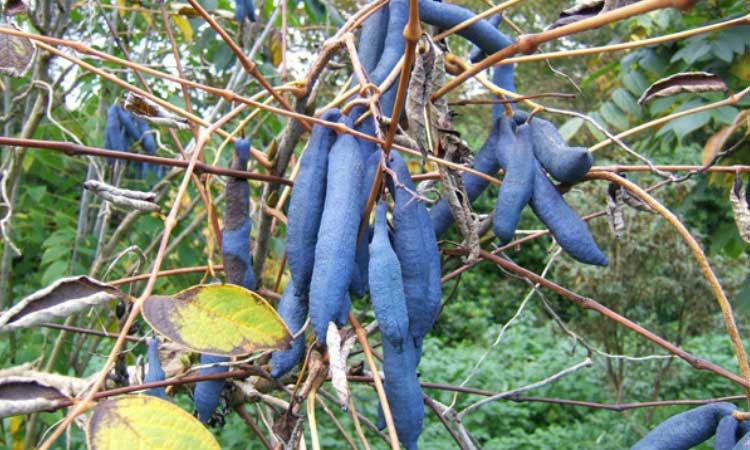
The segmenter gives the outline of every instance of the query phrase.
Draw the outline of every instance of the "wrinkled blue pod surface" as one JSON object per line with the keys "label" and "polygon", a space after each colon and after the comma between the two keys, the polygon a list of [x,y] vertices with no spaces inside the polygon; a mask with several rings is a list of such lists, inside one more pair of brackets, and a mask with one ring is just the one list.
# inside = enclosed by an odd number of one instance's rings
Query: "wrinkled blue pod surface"
{"label": "wrinkled blue pod surface", "polygon": [[[295,289],[292,280],[287,285],[277,307],[277,310],[280,316],[289,328],[292,334],[296,334],[303,326],[306,320],[308,313],[308,305],[306,294],[300,296],[295,293]],[[271,362],[271,370],[270,375],[275,378],[281,377],[288,372],[300,362],[305,353],[305,335],[301,335],[293,340],[290,348],[286,350],[273,352]]]}
{"label": "wrinkled blue pod surface", "polygon": [[[310,139],[300,161],[300,168],[291,193],[288,212],[287,239],[287,260],[297,296],[307,292],[312,274],[315,255],[315,246],[325,202],[326,183],[328,162],[328,153],[336,138],[335,131],[319,125],[314,125]],[[340,110],[334,109],[322,114],[321,119],[336,122],[340,117]]]}
{"label": "wrinkled blue pod surface", "polygon": [[440,257],[435,234],[429,214],[423,202],[415,198],[416,188],[411,179],[411,175],[405,162],[398,153],[393,152],[390,156],[389,166],[398,179],[398,186],[389,175],[389,189],[394,199],[393,218],[394,227],[393,246],[402,270],[403,284],[409,318],[410,334],[417,339],[422,339],[432,328],[439,312],[442,290],[440,279]]}
{"label": "wrinkled blue pod surface", "polygon": [[595,242],[586,224],[564,200],[561,195],[544,173],[539,163],[535,161],[535,169],[534,190],[531,201],[532,210],[549,229],[562,248],[573,258],[584,263],[603,266],[607,265],[608,261]]}
{"label": "wrinkled blue pod surface", "polygon": [[737,408],[733,404],[721,402],[704,405],[671,417],[663,422],[655,428],[631,448],[631,450],[688,450],[713,436],[720,420],[733,412]]}
{"label": "wrinkled blue pod surface", "polygon": [[[531,147],[531,133],[528,125],[522,125],[517,128],[516,136],[513,143],[507,151],[508,155],[505,167],[505,172],[496,202],[495,212],[493,222],[493,231],[500,239],[501,243],[506,243],[514,237],[516,228],[522,211],[531,199],[534,185],[534,157]],[[510,127],[510,120],[503,117],[499,118],[506,127]]]}
{"label": "wrinkled blue pod surface", "polygon": [[534,154],[546,171],[557,180],[566,183],[574,183],[581,180],[587,174],[593,163],[593,157],[587,149],[582,147],[569,147],[559,133],[554,124],[543,119],[535,118],[530,122]]}
{"label": "wrinkled blue pod surface", "polygon": [[[315,258],[309,293],[311,324],[320,343],[325,344],[328,323],[336,320],[337,314],[342,310],[341,302],[348,298],[348,291],[354,266],[360,217],[356,212],[360,210],[361,192],[364,174],[364,164],[357,140],[347,133],[338,136],[329,154],[325,199],[315,250]],[[349,118],[342,117],[343,122],[351,125]]]}
{"label": "wrinkled blue pod surface", "polygon": [[388,340],[396,349],[401,349],[405,340],[410,339],[409,332],[409,320],[402,276],[401,266],[395,252],[391,246],[386,219],[387,203],[380,201],[377,206],[374,233],[370,249],[369,279],[371,299],[373,307],[383,340]]}
{"label": "wrinkled blue pod surface", "polygon": [[[144,378],[144,383],[148,383],[162,381],[165,379],[165,373],[162,368],[159,357],[159,341],[155,338],[151,338],[148,342],[148,364],[147,371]],[[149,395],[155,396],[163,399],[167,399],[165,387],[159,387],[146,390],[145,393]]]}

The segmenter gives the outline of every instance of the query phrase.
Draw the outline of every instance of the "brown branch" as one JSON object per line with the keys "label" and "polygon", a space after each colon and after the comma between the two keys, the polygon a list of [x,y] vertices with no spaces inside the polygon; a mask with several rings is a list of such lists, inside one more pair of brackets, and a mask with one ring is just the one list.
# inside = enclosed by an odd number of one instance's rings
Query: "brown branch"
{"label": "brown branch", "polygon": [[443,96],[454,89],[473,76],[505,59],[518,53],[530,54],[534,52],[539,45],[552,40],[593,29],[631,17],[659,9],[671,7],[686,9],[693,5],[694,0],[643,0],[636,3],[556,28],[538,33],[523,35],[516,42],[473,65],[469,69],[446,84],[433,94],[433,101]]}
{"label": "brown branch", "polygon": [[[94,147],[79,145],[71,142],[13,138],[7,137],[0,137],[0,146],[17,146],[21,147],[53,150],[62,152],[72,156],[83,155],[91,155],[131,161],[135,161],[167,166],[185,168],[189,167],[189,161],[134,153],[116,151]],[[196,162],[194,172],[198,174],[206,173],[267,182],[273,182],[291,186],[293,184],[290,180],[272,175],[217,167],[201,162]]]}

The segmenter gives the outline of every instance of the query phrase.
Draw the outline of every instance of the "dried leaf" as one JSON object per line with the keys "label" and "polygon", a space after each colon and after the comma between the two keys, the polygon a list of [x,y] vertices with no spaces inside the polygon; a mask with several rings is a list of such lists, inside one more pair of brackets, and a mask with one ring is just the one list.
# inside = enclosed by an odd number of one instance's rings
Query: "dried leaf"
{"label": "dried leaf", "polygon": [[736,176],[733,188],[730,191],[730,201],[734,214],[735,222],[740,236],[746,243],[750,243],[750,211],[746,196],[746,192],[747,186],[742,184],[741,176]]}
{"label": "dried leaf", "polygon": [[618,185],[611,182],[608,189],[607,204],[607,212],[610,228],[616,240],[620,240],[624,237],[625,231],[625,226],[623,210],[624,204],[624,194],[623,189]]}
{"label": "dried leaf", "polygon": [[604,0],[581,0],[571,7],[566,9],[561,12],[558,19],[546,28],[547,30],[556,28],[594,16],[600,13],[604,5]]}
{"label": "dried leaf", "polygon": [[188,3],[184,3],[170,2],[170,7],[174,13],[184,16],[189,17],[197,17],[201,15],[196,10]]}
{"label": "dried leaf", "polygon": [[86,276],[79,276],[60,279],[51,285],[30,295],[23,299],[0,316],[0,332],[33,326],[48,321],[69,316],[85,309],[125,297],[123,293],[115,288]]}
{"label": "dried leaf", "polygon": [[160,206],[152,201],[156,198],[155,192],[147,192],[124,189],[120,188],[95,180],[87,180],[84,184],[85,188],[100,196],[114,205],[130,210],[153,211],[160,211]]}
{"label": "dried leaf", "polygon": [[28,10],[28,4],[23,0],[7,0],[5,4],[3,12],[5,16],[13,16],[22,14],[26,14]]}
{"label": "dried leaf", "polygon": [[169,128],[186,129],[191,128],[187,119],[174,115],[161,106],[150,100],[133,92],[129,92],[123,105],[124,108],[135,115],[149,122],[158,126],[164,126]]}
{"label": "dried leaf", "polygon": [[4,34],[0,34],[0,71],[14,77],[22,77],[31,65],[35,51],[35,47],[33,43],[30,39]]}
{"label": "dried leaf", "polygon": [[0,418],[25,414],[43,411],[53,411],[69,403],[71,398],[58,388],[46,384],[33,378],[12,376],[6,378],[0,379]]}
{"label": "dried leaf", "polygon": [[739,127],[744,124],[747,128],[748,124],[747,121],[750,117],[750,113],[747,109],[739,113],[732,124],[723,127],[717,132],[709,138],[706,142],[702,156],[702,164],[705,165],[714,160],[714,159],[724,146],[729,137],[736,132]]}
{"label": "dried leaf", "polygon": [[438,134],[441,128],[451,128],[451,118],[446,99],[442,97],[434,103],[430,100],[433,93],[445,82],[445,65],[443,52],[430,39],[427,35],[423,35],[418,45],[405,103],[405,110],[409,125],[408,133],[417,143],[424,158],[435,149],[439,138]]}
{"label": "dried leaf", "polygon": [[647,88],[638,101],[639,104],[644,104],[655,98],[671,96],[684,92],[697,93],[701,92],[722,91],[726,91],[727,87],[720,77],[711,73],[703,72],[687,72],[676,74],[671,76],[657,81]]}
{"label": "dried leaf", "polygon": [[329,322],[326,339],[329,355],[331,378],[332,383],[341,407],[346,409],[349,402],[349,394],[346,365],[346,359],[348,355],[343,353],[340,331],[333,322]]}

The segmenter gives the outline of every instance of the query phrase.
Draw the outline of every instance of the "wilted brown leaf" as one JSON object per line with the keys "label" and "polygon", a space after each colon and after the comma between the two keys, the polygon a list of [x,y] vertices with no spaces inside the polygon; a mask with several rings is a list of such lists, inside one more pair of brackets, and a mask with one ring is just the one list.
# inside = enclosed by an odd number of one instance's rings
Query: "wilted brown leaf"
{"label": "wilted brown leaf", "polygon": [[728,88],[723,81],[716,75],[705,72],[686,72],[677,74],[671,76],[657,81],[647,88],[638,101],[639,104],[644,104],[655,98],[671,96],[684,92],[696,93],[714,91],[724,91]]}
{"label": "wilted brown leaf", "polygon": [[113,287],[86,276],[78,276],[60,279],[51,285],[28,296],[0,315],[0,332],[33,326],[47,321],[70,316],[85,309],[125,297],[125,294]]}

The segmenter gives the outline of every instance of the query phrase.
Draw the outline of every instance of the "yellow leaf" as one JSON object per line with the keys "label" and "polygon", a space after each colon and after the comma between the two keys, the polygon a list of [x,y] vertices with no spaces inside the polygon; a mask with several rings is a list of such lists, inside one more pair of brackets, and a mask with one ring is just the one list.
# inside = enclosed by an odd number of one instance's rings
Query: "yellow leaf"
{"label": "yellow leaf", "polygon": [[739,58],[734,62],[730,68],[729,72],[733,75],[741,80],[746,81],[750,80],[750,55],[746,53]]}
{"label": "yellow leaf", "polygon": [[281,33],[274,28],[270,34],[270,45],[271,61],[273,66],[277,67],[281,64],[283,55],[282,54],[282,37]]}
{"label": "yellow leaf", "polygon": [[154,27],[154,21],[150,13],[142,11],[140,11],[140,14],[150,27]]}
{"label": "yellow leaf", "polygon": [[193,37],[194,35],[192,27],[189,20],[185,17],[176,15],[172,15],[172,19],[182,35],[185,42],[189,43],[193,41]]}
{"label": "yellow leaf", "polygon": [[11,435],[17,434],[21,428],[24,422],[24,416],[12,416],[10,419],[9,431]]}
{"label": "yellow leaf", "polygon": [[120,17],[124,17],[126,13],[126,9],[127,5],[126,0],[117,0],[118,10],[119,15]]}
{"label": "yellow leaf", "polygon": [[87,445],[90,450],[128,450],[146,448],[152,450],[220,450],[220,447],[213,435],[194,417],[170,402],[148,395],[130,395],[104,401],[97,405],[86,424],[86,435]]}
{"label": "yellow leaf", "polygon": [[278,350],[288,348],[291,341],[291,333],[273,307],[264,299],[256,293],[232,284],[196,285],[172,296],[151,296],[145,301],[143,309],[144,318],[155,330],[181,345],[198,352],[225,356],[243,355],[258,350]]}

